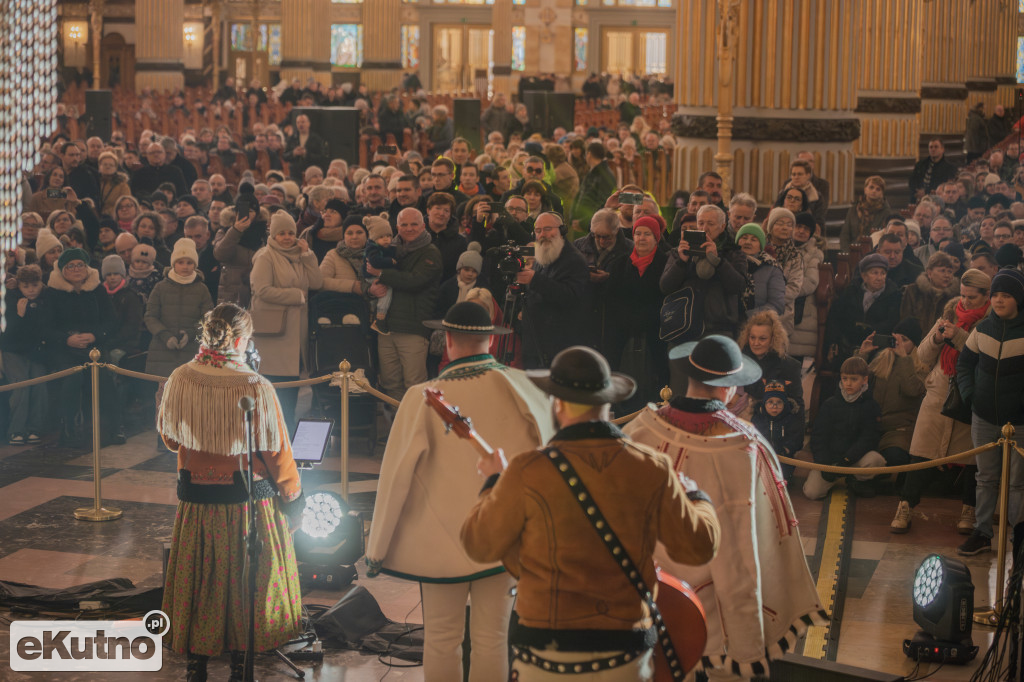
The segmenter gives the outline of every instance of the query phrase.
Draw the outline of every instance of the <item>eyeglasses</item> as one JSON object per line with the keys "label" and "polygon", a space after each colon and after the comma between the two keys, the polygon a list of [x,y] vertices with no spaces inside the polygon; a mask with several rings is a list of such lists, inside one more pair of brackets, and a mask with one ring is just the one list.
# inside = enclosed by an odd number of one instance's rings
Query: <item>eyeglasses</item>
{"label": "eyeglasses", "polygon": [[522,214],[528,213],[528,210],[524,207],[513,206],[515,207],[507,207],[506,210],[510,213],[524,213]]}
{"label": "eyeglasses", "polygon": [[543,173],[543,167],[528,167],[527,166],[526,171],[531,174],[538,174],[538,175]]}
{"label": "eyeglasses", "polygon": [[75,270],[84,269],[87,267],[85,263],[80,261],[74,261],[65,265],[63,269]]}
{"label": "eyeglasses", "polygon": [[610,241],[614,241],[616,237],[614,234],[610,235],[604,235],[596,233],[593,233],[595,241],[606,242]]}
{"label": "eyeglasses", "polygon": [[433,171],[429,174],[433,177],[437,177],[440,178],[449,177],[453,175],[451,172],[433,172]]}

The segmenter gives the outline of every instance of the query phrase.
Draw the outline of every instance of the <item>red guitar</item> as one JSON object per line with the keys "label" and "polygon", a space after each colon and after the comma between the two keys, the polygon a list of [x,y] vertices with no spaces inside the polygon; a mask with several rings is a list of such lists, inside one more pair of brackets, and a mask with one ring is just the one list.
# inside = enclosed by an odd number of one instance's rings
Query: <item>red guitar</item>
{"label": "red guitar", "polygon": [[[657,568],[658,587],[656,602],[684,670],[681,676],[674,677],[659,642],[655,651],[655,669],[654,682],[670,682],[675,679],[681,679],[699,663],[707,641],[706,618],[701,602],[689,585]],[[461,438],[470,440],[478,452],[485,456],[490,456],[496,451],[477,434],[470,419],[460,413],[459,408],[446,402],[442,391],[434,388],[425,388],[424,393],[427,402],[446,424],[446,428]]]}

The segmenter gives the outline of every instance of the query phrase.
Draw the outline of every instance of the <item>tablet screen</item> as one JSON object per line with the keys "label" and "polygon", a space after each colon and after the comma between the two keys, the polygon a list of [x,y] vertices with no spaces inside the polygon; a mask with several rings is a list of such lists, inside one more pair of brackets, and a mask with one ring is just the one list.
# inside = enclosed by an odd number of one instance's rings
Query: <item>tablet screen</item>
{"label": "tablet screen", "polygon": [[293,456],[296,462],[321,462],[326,451],[330,438],[334,420],[300,419],[297,425],[292,440]]}

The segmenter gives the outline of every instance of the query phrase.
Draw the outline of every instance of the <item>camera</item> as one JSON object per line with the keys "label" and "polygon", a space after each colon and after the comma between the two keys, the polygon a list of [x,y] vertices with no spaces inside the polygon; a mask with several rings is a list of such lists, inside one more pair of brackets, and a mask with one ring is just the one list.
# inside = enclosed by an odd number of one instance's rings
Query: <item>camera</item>
{"label": "camera", "polygon": [[701,230],[684,230],[683,239],[688,245],[686,252],[689,255],[704,255],[705,252],[703,247],[707,240],[707,234]]}
{"label": "camera", "polygon": [[506,215],[506,211],[504,205],[500,202],[488,202],[488,212],[494,214]]}
{"label": "camera", "polygon": [[621,192],[618,199],[620,204],[631,205],[640,205],[642,202],[644,197],[643,193],[637,193]]}
{"label": "camera", "polygon": [[59,189],[48,188],[46,191],[46,198],[51,199],[55,199],[64,198],[65,194],[64,194],[63,190]]}
{"label": "camera", "polygon": [[505,280],[509,281],[525,267],[525,258],[534,256],[534,247],[517,245],[514,241],[510,241],[505,244],[488,249],[486,255],[497,258],[497,268]]}
{"label": "camera", "polygon": [[889,334],[884,334],[876,333],[873,339],[874,345],[879,348],[894,348],[896,344],[893,336]]}
{"label": "camera", "polygon": [[378,146],[377,153],[383,155],[392,155],[390,156],[398,155],[398,149],[397,145],[382,145],[384,144]]}

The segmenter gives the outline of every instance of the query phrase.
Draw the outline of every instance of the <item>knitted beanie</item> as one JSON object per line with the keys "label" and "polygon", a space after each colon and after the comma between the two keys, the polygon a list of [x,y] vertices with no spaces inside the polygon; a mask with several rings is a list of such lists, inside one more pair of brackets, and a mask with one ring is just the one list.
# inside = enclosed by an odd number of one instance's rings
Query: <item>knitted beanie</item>
{"label": "knitted beanie", "polygon": [[140,243],[133,248],[132,253],[132,260],[141,259],[147,261],[151,265],[155,262],[156,256],[156,249],[152,245]]}
{"label": "knitted beanie", "polygon": [[1000,293],[1005,293],[1011,295],[1016,301],[1019,310],[1024,302],[1024,275],[1015,269],[1003,268],[993,277],[990,290],[991,294]]}
{"label": "knitted beanie", "polygon": [[327,201],[323,210],[334,210],[342,216],[345,216],[349,206],[342,199],[336,198],[332,198]]}
{"label": "knitted beanie", "polygon": [[893,332],[908,337],[916,347],[920,344],[922,336],[922,331],[919,322],[914,318],[908,318],[903,319],[894,326]]}
{"label": "knitted beanie", "polygon": [[64,250],[57,262],[57,267],[61,270],[69,263],[76,260],[82,261],[87,265],[89,264],[90,260],[89,254],[84,250],[79,248],[73,248]]}
{"label": "knitted beanie", "polygon": [[194,265],[198,265],[198,255],[195,243],[191,238],[181,238],[176,241],[174,247],[170,260],[172,266],[182,259],[188,259],[192,261]]}
{"label": "knitted beanie", "polygon": [[787,218],[792,221],[794,228],[797,224],[796,217],[793,212],[788,209],[781,207],[776,207],[771,210],[768,217],[766,225],[766,230],[768,234],[771,234],[774,225],[780,218]]}
{"label": "knitted beanie", "polygon": [[456,272],[466,267],[475,270],[478,274],[482,271],[483,259],[481,252],[481,246],[479,242],[474,241],[469,244],[466,251],[461,254],[457,263]]}
{"label": "knitted beanie", "polygon": [[285,211],[277,211],[270,219],[269,231],[271,239],[279,234],[289,231],[295,234],[296,230],[296,224],[293,218]]}
{"label": "knitted beanie", "polygon": [[736,243],[738,243],[741,237],[748,234],[754,235],[759,241],[762,251],[765,247],[766,243],[766,237],[764,232],[758,224],[754,223],[747,223],[738,230],[736,234]]}
{"label": "knitted beanie", "polygon": [[766,401],[771,398],[777,398],[781,400],[785,403],[788,397],[786,391],[785,386],[782,382],[775,380],[767,382],[764,387],[763,399]]}
{"label": "knitted beanie", "polygon": [[36,242],[36,253],[40,258],[45,254],[57,247],[62,247],[62,244],[49,228],[41,228],[38,232]]}
{"label": "knitted beanie", "polygon": [[385,236],[393,236],[393,231],[388,221],[389,217],[388,213],[384,212],[379,215],[367,215],[363,217],[361,222],[367,229],[369,238],[372,242]]}
{"label": "knitted beanie", "polygon": [[643,216],[634,221],[632,228],[634,233],[637,227],[646,227],[650,229],[656,241],[660,241],[663,230],[663,226],[655,217],[649,216]]}
{"label": "knitted beanie", "polygon": [[119,255],[113,254],[102,259],[101,272],[103,278],[110,274],[118,274],[125,278],[126,274],[126,270],[124,261]]}
{"label": "knitted beanie", "polygon": [[1002,268],[1016,268],[1022,259],[1022,250],[1013,242],[1004,244],[996,250],[995,257],[997,264]]}

